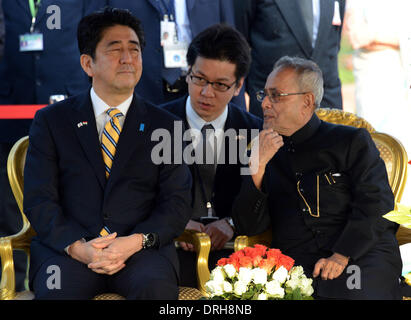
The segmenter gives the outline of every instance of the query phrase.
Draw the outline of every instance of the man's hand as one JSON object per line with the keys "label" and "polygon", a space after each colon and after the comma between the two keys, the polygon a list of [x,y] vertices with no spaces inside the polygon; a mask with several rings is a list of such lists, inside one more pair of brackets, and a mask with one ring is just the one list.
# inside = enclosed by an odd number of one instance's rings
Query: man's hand
{"label": "man's hand", "polygon": [[274,156],[277,152],[284,144],[282,136],[281,136],[271,128],[262,130],[259,134],[258,149],[254,146],[252,147],[250,161],[250,168],[255,168],[257,169],[253,172],[257,172],[251,176],[256,187],[261,190],[261,186],[263,177],[265,172],[265,168],[267,164]]}
{"label": "man's hand", "polygon": [[[194,221],[195,220],[189,220],[189,221],[186,226],[185,229],[192,230],[200,232],[204,232],[205,227],[202,223]],[[179,242],[180,247],[184,250],[187,251],[194,251],[194,245],[190,243],[183,242]]]}
{"label": "man's hand", "polygon": [[[98,261],[92,262],[88,264],[88,267],[97,273],[103,274],[107,274],[111,275],[119,271],[125,267],[125,261],[132,255],[142,249],[142,242],[143,238],[142,234],[132,234],[132,235],[123,237],[119,237],[115,239],[102,249],[101,259]],[[99,249],[103,244],[99,242],[95,242],[92,244],[94,248]],[[112,259],[113,256],[116,259]]]}
{"label": "man's hand", "polygon": [[234,236],[234,231],[225,218],[219,220],[215,221],[206,225],[204,232],[210,236],[211,244],[211,250],[219,250],[223,248],[226,242],[230,240]]}
{"label": "man's hand", "polygon": [[349,258],[338,253],[334,253],[331,257],[318,260],[314,267],[313,276],[315,278],[321,274],[321,278],[324,280],[331,280],[336,278],[341,275],[341,274],[347,265],[349,260]]}

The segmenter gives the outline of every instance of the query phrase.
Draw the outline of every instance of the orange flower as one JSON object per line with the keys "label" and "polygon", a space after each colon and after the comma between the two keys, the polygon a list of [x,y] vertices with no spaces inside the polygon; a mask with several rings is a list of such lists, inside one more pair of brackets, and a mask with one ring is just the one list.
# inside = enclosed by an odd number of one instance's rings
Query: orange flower
{"label": "orange flower", "polygon": [[282,254],[280,250],[278,249],[269,249],[267,252],[267,259],[272,259],[275,265],[277,265],[280,257]]}
{"label": "orange flower", "polygon": [[284,266],[288,271],[293,267],[295,260],[290,257],[286,255],[281,254],[281,256],[279,258],[278,265],[277,263],[276,268],[277,270],[280,266]]}
{"label": "orange flower", "polygon": [[230,259],[227,258],[222,258],[218,260],[217,263],[218,266],[223,266],[227,264],[228,264],[228,260]]}
{"label": "orange flower", "polygon": [[270,259],[263,259],[260,261],[258,266],[263,269],[266,270],[267,274],[270,274],[272,270],[275,265],[274,259],[270,258],[272,259],[268,258]]}
{"label": "orange flower", "polygon": [[260,256],[265,256],[268,248],[265,246],[260,244],[256,244],[255,246],[254,244],[254,247]]}
{"label": "orange flower", "polygon": [[239,259],[239,261],[240,267],[251,268],[253,267],[253,261],[251,257],[247,256],[244,256]]}
{"label": "orange flower", "polygon": [[228,257],[227,264],[230,264],[234,266],[237,271],[239,271],[240,266],[239,259],[232,258],[231,255],[229,259]]}

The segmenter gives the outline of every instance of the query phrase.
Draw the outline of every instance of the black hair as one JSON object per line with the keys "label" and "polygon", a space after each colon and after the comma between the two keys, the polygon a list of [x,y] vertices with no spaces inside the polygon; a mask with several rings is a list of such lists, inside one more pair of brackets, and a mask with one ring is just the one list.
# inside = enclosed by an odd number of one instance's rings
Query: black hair
{"label": "black hair", "polygon": [[134,30],[139,40],[141,49],[145,46],[144,32],[140,20],[133,16],[129,10],[107,7],[103,9],[83,17],[79,23],[77,30],[77,37],[80,54],[86,54],[90,56],[94,59],[95,57],[95,52],[97,45],[100,41],[102,39],[103,33],[106,29],[118,25],[122,25],[127,26]]}
{"label": "black hair", "polygon": [[225,24],[216,24],[199,33],[192,41],[189,46],[187,54],[187,62],[189,66],[193,66],[198,56],[208,59],[213,59],[223,61],[227,61],[236,65],[235,77],[237,81],[248,74],[251,62],[250,46],[248,45],[247,41],[243,35],[235,29]]}

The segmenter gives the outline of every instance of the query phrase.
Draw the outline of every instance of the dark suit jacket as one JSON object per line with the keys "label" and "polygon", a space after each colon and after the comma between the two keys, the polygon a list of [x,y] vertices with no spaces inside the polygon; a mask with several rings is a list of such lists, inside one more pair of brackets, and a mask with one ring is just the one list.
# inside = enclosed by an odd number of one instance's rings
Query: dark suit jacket
{"label": "dark suit jacket", "polygon": [[153,163],[151,152],[156,143],[151,138],[151,133],[159,127],[173,133],[175,116],[146,103],[135,95],[131,104],[119,139],[110,177],[106,181],[103,161],[89,91],[47,107],[37,112],[30,130],[30,141],[25,167],[24,210],[37,235],[31,243],[32,257],[31,272],[35,272],[39,265],[52,255],[63,254],[66,246],[81,238],[96,237],[104,225],[121,237],[132,234],[153,232],[159,235],[159,251],[177,268],[177,259],[173,239],[182,233],[189,218],[191,178],[188,167],[184,164],[163,164],[157,165]]}
{"label": "dark suit jacket", "polygon": [[[347,279],[350,275],[345,269],[339,278],[332,280],[316,280],[316,290],[319,295],[332,298],[391,299],[399,297],[398,279],[401,274],[401,260],[395,235],[398,225],[381,217],[394,208],[394,199],[388,180],[384,163],[368,132],[364,129],[321,122],[315,114],[309,123],[289,138],[284,138],[285,144],[268,163],[265,172],[262,192],[256,188],[250,177],[245,177],[241,191],[234,204],[233,219],[239,232],[250,234],[260,233],[271,226],[273,237],[272,247],[280,249],[294,258],[297,264],[301,264],[310,278],[314,265],[320,258],[327,258],[334,252],[350,257],[349,265],[359,265],[361,272],[361,290],[348,290]],[[296,186],[300,180],[298,192]],[[319,217],[311,216],[319,213]]]}
{"label": "dark suit jacket", "polygon": [[[221,218],[231,216],[232,204],[240,189],[241,181],[240,169],[242,166],[240,158],[244,151],[239,150],[239,154],[236,164],[228,164],[229,158],[228,141],[225,146],[225,154],[226,164],[217,164],[216,174],[214,182],[214,194],[213,203],[217,216]],[[241,134],[240,129],[247,129],[247,144],[249,143],[251,135],[250,129],[262,129],[262,120],[242,110],[230,102],[228,106],[228,113],[225,125],[224,130],[233,129],[239,134]],[[161,107],[177,116],[184,121],[186,128],[189,128],[186,116],[186,96],[163,105]],[[194,176],[195,164],[189,166],[192,173]]]}
{"label": "dark suit jacket", "polygon": [[[142,23],[146,39],[146,46],[142,52],[143,64],[143,74],[141,79],[136,87],[136,91],[140,96],[156,105],[161,104],[166,102],[163,92],[163,85],[162,81],[164,60],[163,55],[163,50],[160,44],[160,22],[163,18],[157,9],[156,0],[141,0],[137,1],[121,0],[108,0],[108,4],[113,7],[126,8],[130,10]],[[187,12],[189,19],[191,32],[193,37],[211,25],[224,22],[230,25],[234,26],[234,15],[231,1],[219,0],[186,0]],[[244,100],[243,96],[239,97]]]}
{"label": "dark suit jacket", "polygon": [[[261,104],[255,99],[255,92],[263,88],[268,75],[272,70],[275,63],[281,56],[298,56],[315,61],[322,70],[324,78],[324,96],[321,106],[338,108],[342,107],[341,85],[338,73],[338,55],[340,44],[342,26],[332,26],[334,11],[334,1],[328,0],[320,0],[320,20],[317,38],[314,48],[313,47],[299,8],[297,4],[298,0],[234,0],[236,26],[247,38],[252,48],[252,63],[250,73],[247,80],[247,87],[251,100],[250,113],[262,116]],[[345,8],[345,0],[338,0],[340,8],[340,15],[343,20]]]}
{"label": "dark suit jacket", "polygon": [[[42,0],[38,10],[35,30],[43,34],[44,50],[33,52],[19,52],[19,35],[29,33],[32,19],[29,7],[29,2],[25,0],[2,0],[6,33],[3,59],[0,63],[0,104],[49,104],[49,95],[60,94],[71,96],[87,89],[89,85],[87,77],[80,65],[80,61],[76,35],[78,23],[83,16],[99,8],[105,3],[101,0],[92,1],[86,0]],[[31,120],[0,120],[0,142],[13,143],[23,136],[28,135]],[[52,14],[47,13],[47,8],[51,5],[57,5],[60,9],[61,29],[48,29],[47,23]]]}

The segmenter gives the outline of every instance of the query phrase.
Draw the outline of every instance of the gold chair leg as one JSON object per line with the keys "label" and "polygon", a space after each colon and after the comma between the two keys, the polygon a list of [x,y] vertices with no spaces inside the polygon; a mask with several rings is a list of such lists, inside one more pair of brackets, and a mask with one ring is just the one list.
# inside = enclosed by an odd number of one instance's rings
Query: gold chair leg
{"label": "gold chair leg", "polygon": [[16,295],[15,290],[15,276],[14,267],[13,252],[11,242],[11,240],[6,238],[0,238],[0,255],[2,267],[2,272],[0,286],[0,300],[9,300],[13,299]]}

